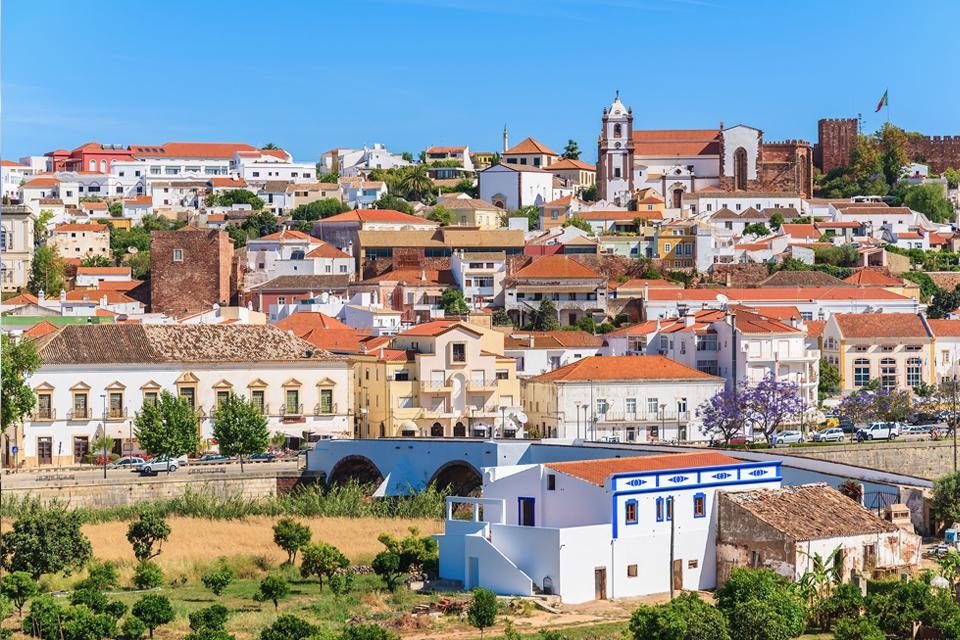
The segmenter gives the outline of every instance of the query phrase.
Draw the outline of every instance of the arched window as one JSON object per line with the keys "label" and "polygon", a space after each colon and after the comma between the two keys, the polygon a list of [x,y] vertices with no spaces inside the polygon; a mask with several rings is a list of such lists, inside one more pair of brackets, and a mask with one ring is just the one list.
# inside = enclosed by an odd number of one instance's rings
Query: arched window
{"label": "arched window", "polygon": [[880,386],[884,389],[892,389],[897,387],[897,369],[896,360],[893,358],[883,358],[880,362]]}
{"label": "arched window", "polygon": [[108,172],[107,171],[107,161],[105,160],[101,160],[100,163],[100,171],[104,173]]}
{"label": "arched window", "polygon": [[734,154],[734,168],[735,190],[746,190],[747,186],[747,152],[743,147],[739,147]]}
{"label": "arched window", "polygon": [[677,209],[681,208],[682,200],[683,188],[677,188],[673,190],[672,197],[672,207]]}
{"label": "arched window", "polygon": [[613,132],[614,137],[618,138],[622,136],[622,128],[621,124],[615,124],[614,127],[614,134]]}
{"label": "arched window", "polygon": [[906,380],[907,386],[912,388],[921,384],[922,380],[922,363],[920,358],[916,357],[912,357],[907,361]]}
{"label": "arched window", "polygon": [[96,160],[91,159],[89,162],[89,170],[92,171],[96,171],[97,166],[96,164]]}
{"label": "arched window", "polygon": [[870,381],[870,369],[869,360],[865,358],[859,358],[854,360],[853,367],[854,387],[863,387]]}

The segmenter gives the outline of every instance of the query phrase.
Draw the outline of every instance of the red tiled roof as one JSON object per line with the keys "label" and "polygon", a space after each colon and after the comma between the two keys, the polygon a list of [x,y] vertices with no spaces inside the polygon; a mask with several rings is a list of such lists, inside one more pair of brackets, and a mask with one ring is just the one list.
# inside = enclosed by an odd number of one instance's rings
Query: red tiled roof
{"label": "red tiled roof", "polygon": [[534,381],[568,381],[613,380],[719,380],[716,376],[707,374],[660,355],[637,355],[633,356],[593,356],[581,359],[547,373],[530,379]]}
{"label": "red tiled roof", "polygon": [[900,280],[887,275],[875,269],[863,268],[844,279],[842,281],[861,286],[903,286],[903,282]]}
{"label": "red tiled roof", "polygon": [[322,243],[304,256],[307,258],[350,258],[353,257],[330,244],[326,242],[320,242]]}
{"label": "red tiled roof", "polygon": [[[510,349],[533,348],[539,349],[548,348],[597,348],[603,345],[603,339],[585,331],[559,331],[534,331],[514,332],[505,337],[505,348]],[[533,345],[530,344],[530,338],[533,338]]]}
{"label": "red tiled roof", "polygon": [[79,202],[81,208],[86,209],[98,211],[105,211],[109,208],[106,202],[98,201],[91,201],[89,202]]}
{"label": "red tiled roof", "polygon": [[330,329],[314,329],[298,336],[319,348],[328,351],[342,353],[359,353],[364,339],[370,335],[365,331],[349,328],[344,330]]}
{"label": "red tiled roof", "polygon": [[436,320],[414,326],[398,335],[407,336],[435,337],[444,333],[453,327],[458,325],[471,332],[476,333],[480,333],[468,325],[456,320]]}
{"label": "red tiled roof", "polygon": [[575,196],[572,193],[544,204],[543,207],[560,207],[569,206],[572,202]]}
{"label": "red tiled roof", "polygon": [[299,337],[302,337],[309,332],[317,329],[330,330],[345,330],[354,331],[354,329],[334,318],[319,312],[296,312],[286,317],[274,324],[278,328],[286,331],[289,330]]}
{"label": "red tiled roof", "polygon": [[834,222],[816,222],[815,226],[819,228],[821,227],[826,228],[857,228],[863,225],[862,223],[855,221],[838,221]]}
{"label": "red tiled roof", "polygon": [[47,320],[43,320],[30,328],[23,332],[23,336],[30,338],[38,338],[57,331],[58,327]]}
{"label": "red tiled roof", "polygon": [[750,311],[769,318],[780,320],[800,319],[802,317],[799,309],[795,306],[765,306],[758,309],[747,309]]}
{"label": "red tiled roof", "polygon": [[822,235],[817,231],[814,224],[789,224],[785,223],[781,225],[781,232],[785,235],[801,238],[809,238],[813,237],[818,238]]}
{"label": "red tiled roof", "polygon": [[860,203],[853,203],[847,206],[841,205],[834,205],[844,216],[875,215],[897,216],[904,215],[912,215],[912,211],[907,207],[891,207],[884,205],[871,204],[867,205]]}
{"label": "red tiled roof", "polygon": [[539,154],[556,156],[560,155],[531,137],[528,137],[501,154],[502,155],[520,155]]}
{"label": "red tiled roof", "polygon": [[876,314],[835,314],[831,317],[836,320],[838,326],[844,338],[892,338],[896,337],[915,338],[926,338],[930,337],[926,327],[918,314],[903,313],[881,313]]}
{"label": "red tiled roof", "polygon": [[662,213],[658,211],[619,211],[596,210],[592,211],[584,211],[577,213],[577,216],[585,220],[595,220],[599,221],[612,220],[618,220],[631,221],[636,218],[640,218],[646,220],[659,220],[663,219]]}
{"label": "red tiled roof", "polygon": [[123,205],[152,205],[152,197],[148,195],[139,196],[122,199]]}
{"label": "red tiled roof", "polygon": [[4,305],[14,305],[37,304],[39,301],[37,297],[29,293],[22,293],[1,302]]}
{"label": "red tiled roof", "polygon": [[73,302],[82,301],[98,302],[105,296],[108,304],[129,303],[136,301],[120,291],[101,289],[75,289],[66,293],[66,299]]}
{"label": "red tiled roof", "polygon": [[804,323],[807,328],[808,337],[814,337],[818,338],[821,336],[826,325],[826,321],[822,320],[806,320]]}
{"label": "red tiled roof", "polygon": [[8,160],[0,160],[0,166],[9,167],[29,167],[29,165],[23,164]]}
{"label": "red tiled roof", "polygon": [[384,209],[357,209],[319,220],[320,223],[357,221],[358,222],[383,222],[402,223],[424,225],[437,224],[429,220],[394,210]]}
{"label": "red tiled roof", "polygon": [[551,469],[586,481],[602,487],[611,475],[631,473],[725,466],[741,464],[740,460],[718,452],[692,452],[684,453],[591,460],[547,463],[543,466]]}
{"label": "red tiled roof", "polygon": [[597,272],[568,256],[562,255],[550,255],[537,258],[515,274],[515,278],[566,278],[571,279],[586,278],[590,279],[600,277]]}
{"label": "red tiled roof", "polygon": [[81,266],[77,268],[77,275],[131,275],[131,268],[122,266],[94,267],[87,267]]}
{"label": "red tiled roof", "polygon": [[97,223],[84,224],[78,223],[64,223],[54,227],[53,232],[104,232],[108,231],[108,227],[106,225]]}
{"label": "red tiled roof", "polygon": [[687,302],[715,301],[718,294],[723,294],[733,301],[775,301],[794,302],[824,299],[841,300],[846,299],[869,300],[875,299],[890,300],[903,300],[907,297],[879,288],[863,288],[846,287],[770,287],[748,288],[712,288],[673,290],[651,290],[648,297],[652,301],[664,301],[671,300]]}
{"label": "red tiled roof", "polygon": [[[737,329],[743,333],[752,334],[785,333],[799,333],[800,330],[780,320],[768,317],[741,307],[734,307],[737,325]],[[799,313],[797,317],[799,320]]]}
{"label": "red tiled roof", "polygon": [[928,319],[927,321],[935,337],[960,337],[960,320],[940,319]]}
{"label": "red tiled roof", "polygon": [[362,283],[395,282],[403,282],[409,285],[417,284],[438,285],[454,285],[456,282],[450,270],[428,270],[406,269],[393,269],[379,275],[362,281]]}
{"label": "red tiled roof", "polygon": [[238,188],[247,186],[246,181],[241,178],[223,177],[212,177],[209,182],[214,187],[231,187]]}
{"label": "red tiled roof", "polygon": [[134,280],[115,281],[102,281],[99,283],[98,288],[103,291],[114,291],[125,292],[133,289],[142,284],[143,280]]}
{"label": "red tiled roof", "polygon": [[467,147],[465,146],[433,146],[426,149],[424,153],[461,153],[465,151]]}
{"label": "red tiled roof", "polygon": [[133,155],[141,157],[181,157],[204,158],[232,158],[236,151],[258,151],[255,146],[239,143],[168,142],[161,145],[131,145],[130,150]]}
{"label": "red tiled roof", "polygon": [[59,185],[61,183],[58,179],[50,177],[37,177],[23,184],[23,188],[36,188],[51,187]]}
{"label": "red tiled roof", "polygon": [[573,170],[596,171],[596,167],[586,162],[576,159],[562,159],[546,167],[549,171],[564,170]]}
{"label": "red tiled roof", "polygon": [[255,240],[249,241],[255,243],[261,241],[304,241],[311,242],[316,240],[312,236],[297,230],[287,229],[283,229],[279,231],[259,238]]}
{"label": "red tiled roof", "polygon": [[634,147],[634,153],[639,156],[679,156],[686,157],[702,155],[715,155],[719,153],[719,130],[633,130],[632,135],[632,140]]}

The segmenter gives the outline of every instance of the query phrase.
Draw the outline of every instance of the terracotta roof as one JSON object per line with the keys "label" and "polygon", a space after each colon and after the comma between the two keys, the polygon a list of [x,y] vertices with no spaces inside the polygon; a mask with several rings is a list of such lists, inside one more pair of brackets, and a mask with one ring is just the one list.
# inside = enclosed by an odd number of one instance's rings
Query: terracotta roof
{"label": "terracotta roof", "polygon": [[38,338],[55,332],[60,328],[46,320],[45,319],[23,332],[23,336],[30,338]]}
{"label": "terracotta roof", "polygon": [[59,186],[60,182],[58,179],[50,177],[39,177],[28,181],[21,186],[24,188],[38,188]]}
{"label": "terracotta roof", "polygon": [[277,232],[249,241],[249,243],[254,243],[262,241],[277,241],[282,242],[286,241],[313,242],[317,240],[309,235],[297,230],[287,229],[283,229]]}
{"label": "terracotta roof", "polygon": [[[528,348],[541,349],[570,348],[600,348],[603,344],[602,338],[581,330],[575,331],[561,331],[532,331],[514,332],[505,337],[505,349],[524,349]],[[533,341],[532,346],[530,342],[531,337]]]}
{"label": "terracotta roof", "polygon": [[922,239],[923,237],[921,234],[915,231],[901,231],[894,234],[898,239]]}
{"label": "terracotta roof", "polygon": [[960,320],[938,319],[928,319],[927,322],[934,336],[939,337],[960,337]]}
{"label": "terracotta roof", "polygon": [[456,285],[456,280],[449,269],[439,270],[421,269],[392,269],[379,275],[363,280],[360,284],[387,282],[401,282],[407,285],[420,285],[441,286]]}
{"label": "terracotta roof", "polygon": [[[796,540],[811,540],[877,533],[889,533],[898,531],[897,526],[879,517],[833,488],[825,484],[809,484],[771,489],[736,492],[720,492],[719,497],[721,504],[727,501],[746,511],[766,524]],[[721,532],[721,539],[727,534]],[[721,505],[721,513],[725,512]]]}
{"label": "terracotta roof", "polygon": [[415,336],[434,337],[445,332],[453,326],[461,323],[456,320],[435,320],[433,321],[416,325],[400,333],[399,335],[410,336]]}
{"label": "terracotta roof", "polygon": [[105,225],[96,223],[85,224],[77,223],[64,223],[54,227],[53,233],[62,232],[107,232],[109,228]]}
{"label": "terracotta roof", "polygon": [[37,297],[32,294],[25,292],[5,300],[0,304],[5,305],[14,305],[37,304],[39,301]]}
{"label": "terracotta roof", "polygon": [[77,275],[131,275],[131,268],[122,266],[94,267],[89,267],[81,266],[77,268]]}
{"label": "terracotta roof", "polygon": [[507,150],[501,153],[502,156],[511,155],[520,155],[539,154],[556,156],[560,155],[531,137],[527,137],[519,143]]}
{"label": "terracotta roof", "polygon": [[45,338],[39,349],[42,362],[48,364],[161,363],[168,362],[252,362],[322,360],[342,360],[337,356],[317,349],[309,343],[269,325],[212,325],[105,324],[101,325],[69,325]]}
{"label": "terracotta roof", "polygon": [[815,226],[819,228],[859,228],[863,223],[856,221],[828,221],[826,222],[816,222]]}
{"label": "terracotta roof", "polygon": [[520,172],[549,173],[548,171],[534,166],[516,163],[511,163],[501,162],[500,164],[489,167],[480,172],[492,171],[491,170],[501,167]]}
{"label": "terracotta roof", "polygon": [[90,201],[88,202],[80,202],[79,204],[80,208],[92,210],[97,211],[105,211],[109,208],[106,202],[98,201]]}
{"label": "terracotta roof", "polygon": [[460,153],[464,152],[468,148],[465,146],[431,146],[426,149],[424,153]]}
{"label": "terracotta roof", "polygon": [[693,452],[661,455],[645,455],[617,458],[564,462],[545,463],[545,467],[586,481],[602,487],[610,475],[724,466],[741,464],[741,461],[718,452]]}
{"label": "terracotta roof", "polygon": [[604,334],[604,336],[638,336],[645,335],[656,332],[658,326],[662,328],[677,321],[676,317],[671,319],[661,319],[659,323],[655,320],[649,320],[635,324],[619,328]]}
{"label": "terracotta roof", "polygon": [[715,129],[706,130],[632,130],[632,139],[635,155],[640,157],[647,156],[673,156],[686,157],[702,155],[714,155],[719,154],[719,137],[720,131]]}
{"label": "terracotta roof", "polygon": [[914,213],[907,207],[891,207],[884,205],[866,205],[856,203],[846,206],[836,206],[843,216],[874,215],[897,216],[906,215],[911,215]]}
{"label": "terracotta roof", "polygon": [[242,178],[224,177],[211,177],[209,183],[214,187],[228,187],[237,188],[246,187],[247,185],[246,181]]}
{"label": "terracotta roof", "polygon": [[105,296],[108,304],[120,304],[138,302],[121,291],[97,288],[99,289],[76,289],[66,292],[66,300],[73,302],[94,302],[99,303]]}
{"label": "terracotta roof", "polygon": [[346,289],[350,282],[350,274],[323,275],[303,274],[301,275],[282,275],[251,289],[253,291],[276,291],[283,290],[306,291],[313,291],[318,294],[325,291]]}
{"label": "terracotta roof", "polygon": [[317,329],[332,330],[347,330],[354,331],[351,327],[334,318],[319,312],[296,312],[277,322],[272,325],[285,331],[293,331],[294,335],[302,336],[310,331]]}
{"label": "terracotta roof", "polygon": [[597,272],[568,256],[564,255],[549,255],[537,258],[514,274],[514,278],[565,279],[593,279],[601,276]]}
{"label": "terracotta roof", "polygon": [[573,170],[596,171],[596,167],[586,162],[576,159],[562,159],[551,164],[546,168],[550,171],[565,170]]}
{"label": "terracotta roof", "polygon": [[42,198],[38,200],[39,204],[44,205],[64,205],[63,200],[59,198]]}
{"label": "terracotta roof", "polygon": [[361,352],[363,341],[370,334],[366,331],[349,328],[344,330],[313,329],[299,336],[320,349],[336,353],[357,353]]}
{"label": "terracotta roof", "polygon": [[301,191],[311,192],[318,191],[335,191],[340,189],[340,185],[336,183],[325,183],[315,182],[311,183],[289,183],[285,192],[290,193]]}
{"label": "terracotta roof", "polygon": [[572,382],[598,380],[703,380],[713,381],[721,379],[702,372],[660,355],[636,355],[634,356],[595,356],[587,357],[531,379],[535,381],[553,381]]}
{"label": "terracotta roof", "polygon": [[326,242],[321,241],[320,245],[313,249],[304,256],[307,258],[351,258],[353,257],[330,244]]}
{"label": "terracotta roof", "polygon": [[565,207],[570,205],[573,201],[575,197],[572,193],[543,204],[542,207]]}
{"label": "terracotta roof", "polygon": [[585,220],[595,220],[599,221],[614,220],[632,221],[636,218],[640,218],[646,220],[659,220],[663,219],[662,213],[658,211],[637,211],[596,210],[592,211],[581,211],[575,215]]}
{"label": "terracotta roof", "polygon": [[126,292],[136,288],[145,281],[129,279],[131,280],[113,281],[100,281],[97,288],[102,291],[115,291]]}
{"label": "terracotta roof", "polygon": [[161,145],[131,145],[130,150],[134,156],[143,157],[181,157],[204,158],[218,158],[225,159],[232,158],[236,151],[259,151],[256,147],[247,144],[237,143],[178,142],[168,142]]}
{"label": "terracotta roof", "polygon": [[783,234],[793,237],[806,238],[819,238],[822,234],[816,229],[814,224],[791,224],[783,223],[780,229]]}
{"label": "terracotta roof", "polygon": [[122,201],[124,205],[152,205],[152,196],[144,195],[145,196],[140,196],[125,198]]}
{"label": "terracotta roof", "polygon": [[808,320],[803,322],[807,328],[807,333],[808,337],[813,337],[818,338],[821,336],[826,325],[826,321],[822,320]]}
{"label": "terracotta roof", "polygon": [[855,285],[862,286],[903,286],[903,281],[885,274],[878,270],[874,269],[865,268],[857,271],[842,281]]}
{"label": "terracotta roof", "polygon": [[517,248],[524,246],[524,231],[503,229],[481,229],[474,227],[444,227],[435,229],[415,230],[362,230],[357,233],[361,248],[380,247],[407,247],[426,248],[431,247],[456,249],[463,248],[482,248],[489,251],[500,250],[506,247]]}
{"label": "terracotta roof", "polygon": [[325,218],[317,221],[317,223],[360,222],[388,222],[392,223],[426,225],[436,225],[437,223],[415,216],[403,213],[395,210],[383,209],[357,209]]}
{"label": "terracotta roof", "polygon": [[920,315],[907,313],[852,314],[835,314],[831,317],[836,321],[841,333],[844,338],[926,338],[931,337]]}
{"label": "terracotta roof", "polygon": [[0,166],[9,167],[29,167],[29,165],[23,164],[8,160],[0,160]]}
{"label": "terracotta roof", "polygon": [[[800,329],[794,327],[778,319],[768,317],[759,313],[740,307],[734,307],[737,328],[740,332],[748,334],[791,333],[800,333]],[[799,314],[795,317],[800,318]]]}
{"label": "terracotta roof", "polygon": [[636,288],[641,289],[645,287],[652,289],[658,288],[665,289],[682,289],[683,285],[664,279],[652,279],[634,278],[623,282],[614,282],[609,285],[610,289],[618,290],[622,288],[627,289]]}
{"label": "terracotta roof", "polygon": [[747,308],[747,310],[772,319],[783,320],[799,319],[802,317],[799,309],[795,306],[766,306],[756,309]]}
{"label": "terracotta roof", "polygon": [[824,287],[771,287],[749,288],[713,288],[674,290],[651,290],[649,296],[650,301],[709,302],[715,301],[717,294],[723,294],[733,301],[780,301],[790,303],[820,299],[837,300],[907,300],[908,298],[881,288],[863,288],[850,286]]}
{"label": "terracotta roof", "polygon": [[462,209],[476,209],[499,210],[496,206],[489,202],[475,198],[452,198],[446,197],[439,200],[437,204],[444,206],[451,210]]}

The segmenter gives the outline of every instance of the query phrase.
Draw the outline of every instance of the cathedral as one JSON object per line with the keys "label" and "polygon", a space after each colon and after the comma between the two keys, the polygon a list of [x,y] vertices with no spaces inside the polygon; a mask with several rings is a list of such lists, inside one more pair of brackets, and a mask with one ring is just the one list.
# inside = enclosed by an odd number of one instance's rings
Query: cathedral
{"label": "cathedral", "polygon": [[618,94],[612,105],[603,110],[601,131],[598,144],[597,183],[601,200],[624,207],[638,190],[652,188],[663,196],[668,207],[680,208],[683,195],[705,189],[761,193],[784,193],[808,198],[812,193],[812,154],[810,144],[799,140],[763,142],[763,131],[743,124],[725,128],[722,121],[717,129],[663,130],[634,130],[632,109],[624,106]]}

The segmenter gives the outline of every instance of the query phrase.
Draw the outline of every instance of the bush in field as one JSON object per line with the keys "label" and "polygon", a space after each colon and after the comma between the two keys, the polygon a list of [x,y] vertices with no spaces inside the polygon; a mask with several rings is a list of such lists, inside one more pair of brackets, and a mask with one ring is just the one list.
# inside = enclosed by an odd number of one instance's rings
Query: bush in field
{"label": "bush in field", "polygon": [[[131,543],[136,559],[141,562],[148,560],[158,555],[162,549],[162,543],[167,540],[171,532],[170,527],[162,513],[152,510],[148,510],[141,513],[138,519],[129,525],[126,539]],[[153,550],[156,544],[156,551]]]}
{"label": "bush in field", "polygon": [[22,618],[22,611],[27,601],[38,593],[39,589],[37,582],[32,578],[30,574],[24,571],[17,571],[5,575],[0,582],[0,593],[5,597],[16,607],[18,613]]}
{"label": "bush in field", "polygon": [[296,556],[298,551],[310,542],[312,534],[309,528],[305,525],[288,518],[283,518],[276,523],[273,528],[274,536],[274,541],[288,556],[286,563],[291,565],[295,562]]}
{"label": "bush in field", "polygon": [[147,629],[146,625],[138,618],[134,616],[127,616],[121,626],[122,637],[126,640],[140,640]]}
{"label": "bush in field", "polygon": [[221,595],[233,580],[235,576],[234,572],[222,560],[215,569],[205,574],[200,578],[203,585],[217,596]]}
{"label": "bush in field", "polygon": [[259,602],[264,602],[269,601],[273,603],[277,612],[279,601],[284,598],[289,594],[289,586],[286,580],[282,576],[276,575],[267,575],[260,583],[257,591],[254,595],[254,599]]}
{"label": "bush in field", "polygon": [[229,610],[225,607],[219,604],[215,604],[209,607],[197,610],[188,615],[191,631],[199,631],[203,629],[218,630],[223,630],[229,615]]}
{"label": "bush in field", "polygon": [[305,545],[302,549],[302,559],[300,571],[301,577],[307,578],[312,575],[317,577],[322,591],[324,577],[330,578],[339,570],[349,567],[349,561],[343,553],[335,547],[326,543],[321,542]]}
{"label": "bush in field", "polygon": [[260,634],[260,640],[303,640],[313,635],[318,632],[317,627],[298,617],[291,615],[280,615],[271,626],[262,630]]}
{"label": "bush in field", "polygon": [[88,566],[88,575],[75,586],[76,589],[89,589],[97,591],[102,591],[117,588],[119,585],[119,575],[116,567],[112,562],[107,561],[103,562],[91,562]]}
{"label": "bush in field", "polygon": [[11,529],[0,538],[0,564],[5,570],[13,572],[26,571],[35,581],[43,575],[63,572],[67,574],[84,567],[92,555],[91,545],[80,529],[83,522],[78,512],[61,507],[46,508],[34,501],[18,516]]}
{"label": "bush in field", "polygon": [[496,596],[492,591],[482,588],[475,588],[473,591],[473,597],[467,611],[467,616],[469,624],[479,630],[481,635],[481,640],[483,637],[484,629],[493,625],[495,621],[499,609]]}
{"label": "bush in field", "polygon": [[148,561],[142,561],[136,567],[133,579],[133,583],[136,588],[142,590],[154,589],[160,587],[163,581],[163,574],[161,568],[155,563]]}
{"label": "bush in field", "polygon": [[131,612],[134,616],[140,619],[147,627],[151,639],[153,638],[154,630],[159,627],[170,622],[174,619],[175,615],[169,599],[164,596],[157,594],[149,594],[144,596],[133,605]]}
{"label": "bush in field", "polygon": [[332,592],[336,595],[345,595],[351,591],[352,591],[354,582],[354,572],[347,570],[349,571],[338,572],[329,577],[328,581]]}

